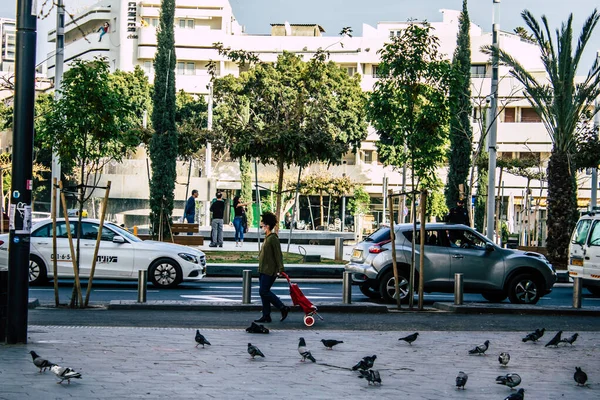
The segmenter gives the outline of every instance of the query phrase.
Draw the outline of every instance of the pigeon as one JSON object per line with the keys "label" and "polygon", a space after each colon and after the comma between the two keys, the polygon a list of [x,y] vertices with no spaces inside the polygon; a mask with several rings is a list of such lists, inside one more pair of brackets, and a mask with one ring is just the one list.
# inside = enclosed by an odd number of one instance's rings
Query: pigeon
{"label": "pigeon", "polygon": [[374,370],[371,369],[367,370],[363,370],[359,371],[360,373],[359,378],[363,378],[367,380],[369,386],[370,384],[375,385],[377,384],[381,385],[381,379],[380,374],[378,370]]}
{"label": "pigeon", "polygon": [[570,344],[571,346],[575,342],[578,337],[578,333],[574,333],[571,337],[567,338],[561,339],[561,342]]}
{"label": "pigeon", "polygon": [[555,346],[556,348],[561,341],[561,337],[563,330],[559,331],[558,332],[545,346],[546,347],[551,346]]}
{"label": "pigeon", "polygon": [[576,367],[576,371],[574,374],[574,379],[577,383],[577,386],[585,386],[586,382],[588,378],[586,373],[579,367]]}
{"label": "pigeon", "polygon": [[298,350],[299,353],[302,357],[301,361],[303,362],[307,359],[308,359],[314,363],[315,362],[316,362],[315,358],[313,357],[310,351],[306,348],[306,344],[305,339],[302,337],[299,339]]}
{"label": "pigeon", "polygon": [[531,341],[535,343],[536,342],[543,336],[545,332],[545,328],[541,328],[543,329],[537,329],[533,332],[526,335],[522,340],[524,342]]}
{"label": "pigeon", "polygon": [[521,388],[515,393],[513,393],[506,397],[504,400],[524,400],[524,394],[525,390]]}
{"label": "pigeon", "polygon": [[377,357],[378,356],[375,355],[371,356],[366,356],[361,360],[354,366],[353,365],[352,370],[361,370],[365,371],[370,369],[372,368]]}
{"label": "pigeon", "polygon": [[499,356],[498,360],[502,367],[503,366],[507,366],[510,360],[510,354],[505,352],[502,352]]}
{"label": "pigeon", "polygon": [[400,340],[402,340],[412,345],[412,344],[417,338],[419,334],[420,333],[416,332],[412,334],[402,338],[397,339]]}
{"label": "pigeon", "polygon": [[456,379],[456,385],[457,389],[461,389],[461,387],[464,391],[468,378],[468,375],[462,371],[460,371],[457,376]]}
{"label": "pigeon", "polygon": [[40,356],[34,351],[30,351],[34,365],[38,368],[39,368],[39,372],[41,373],[47,369],[49,369],[53,366],[55,365],[55,364]]}
{"label": "pigeon", "polygon": [[485,355],[485,352],[488,350],[490,341],[488,340],[487,340],[482,344],[481,344],[470,350],[469,349],[469,354],[478,354]]}
{"label": "pigeon", "polygon": [[496,379],[496,383],[499,384],[507,386],[512,389],[517,386],[521,383],[521,378],[518,374],[512,373],[510,373],[503,376],[498,376]]}
{"label": "pigeon", "polygon": [[248,343],[248,346],[247,351],[251,356],[251,357],[253,360],[256,356],[265,357],[263,353],[255,346],[250,343]]}
{"label": "pigeon", "polygon": [[202,345],[204,349],[205,345],[211,345],[211,343],[201,334],[200,334],[199,330],[196,331],[195,340],[197,343],[196,347],[198,347],[198,345]]}
{"label": "pigeon", "polygon": [[66,367],[62,367],[55,364],[49,369],[61,380],[56,384],[61,384],[66,379],[69,385],[71,379],[83,379],[80,373],[73,370],[73,369]]}
{"label": "pigeon", "polygon": [[326,348],[330,350],[332,350],[335,345],[340,344],[345,342],[337,340],[329,339],[331,340],[322,339],[321,341]]}

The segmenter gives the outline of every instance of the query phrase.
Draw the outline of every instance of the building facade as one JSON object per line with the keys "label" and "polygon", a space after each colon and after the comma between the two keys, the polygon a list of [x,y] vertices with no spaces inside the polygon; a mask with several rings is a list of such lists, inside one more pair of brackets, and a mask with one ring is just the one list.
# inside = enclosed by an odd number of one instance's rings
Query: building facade
{"label": "building facade", "polygon": [[[328,49],[331,59],[350,74],[360,74],[362,89],[370,91],[377,80],[378,52],[392,36],[397,35],[406,26],[407,22],[381,22],[374,26],[363,24],[361,37],[324,36],[325,30],[318,24],[291,24],[274,21],[270,35],[249,35],[236,19],[228,0],[177,0],[175,13],[176,73],[177,88],[196,95],[209,96],[207,63],[212,60],[217,63],[217,76],[240,73],[238,65],[219,55],[213,43],[220,42],[226,47],[254,52],[263,62],[274,62],[283,51],[291,51],[308,59],[319,49]],[[131,70],[139,64],[153,81],[153,60],[156,50],[156,30],[159,24],[160,0],[103,0],[80,12],[65,27],[65,68],[76,58],[91,59],[97,56],[107,57],[112,69]],[[500,67],[498,157],[533,158],[544,170],[551,151],[551,141],[539,117],[524,98],[519,83],[510,76],[507,68]],[[368,136],[356,154],[348,154],[339,167],[312,166],[307,173],[317,173],[326,169],[333,176],[345,174],[364,186],[374,199],[372,209],[375,223],[383,219],[382,191],[385,178],[389,188],[400,188],[403,183],[402,172],[379,163],[376,147],[377,133],[370,127]],[[542,181],[528,181],[524,178],[504,173],[500,186],[504,209],[502,213],[513,232],[522,229],[525,220],[531,228],[530,210],[523,206],[526,199],[533,199],[532,206],[537,212],[536,229],[543,231],[540,223],[544,218],[546,184]],[[473,23],[471,27],[472,67],[473,128],[476,139],[480,136],[482,115],[486,112],[491,85],[491,67],[489,57],[479,50],[484,45],[491,44],[491,34]],[[131,187],[132,175],[146,175],[145,154],[141,154],[122,165],[114,165],[105,171],[105,179],[113,182],[111,195],[117,198],[148,199],[148,190],[143,181]],[[545,75],[536,46],[512,33],[501,32],[500,46],[510,52],[534,75]],[[441,22],[430,22],[440,40],[441,49],[450,59],[456,45],[460,11],[441,10]],[[212,159],[211,177],[219,189],[236,189],[240,187],[238,163],[225,157]],[[579,206],[586,207],[590,197],[590,177],[582,173],[579,180]],[[259,177],[264,184],[274,181],[275,170],[268,166],[263,166]],[[54,58],[49,53],[48,78],[54,76]],[[195,179],[201,179],[203,166],[195,165],[192,174]],[[110,29],[101,38],[99,29],[107,21]],[[49,30],[47,38],[51,43],[56,40],[55,30]],[[182,188],[177,188],[176,199],[184,201]],[[206,181],[196,180],[191,185],[207,185]],[[445,182],[446,171],[442,169],[439,177]],[[188,168],[182,165],[180,169],[184,176]],[[532,189],[529,196],[525,190],[528,185]],[[290,179],[298,172],[291,169]],[[122,182],[121,189],[114,182]]]}

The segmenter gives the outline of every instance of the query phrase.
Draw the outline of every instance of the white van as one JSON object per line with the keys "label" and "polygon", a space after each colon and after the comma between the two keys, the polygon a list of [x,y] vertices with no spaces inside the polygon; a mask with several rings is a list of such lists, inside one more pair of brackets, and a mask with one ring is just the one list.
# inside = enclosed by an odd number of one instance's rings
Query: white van
{"label": "white van", "polygon": [[579,277],[583,278],[583,286],[589,290],[594,296],[600,296],[600,212],[588,212],[581,216],[575,228],[569,248],[569,262],[568,269],[570,277]]}

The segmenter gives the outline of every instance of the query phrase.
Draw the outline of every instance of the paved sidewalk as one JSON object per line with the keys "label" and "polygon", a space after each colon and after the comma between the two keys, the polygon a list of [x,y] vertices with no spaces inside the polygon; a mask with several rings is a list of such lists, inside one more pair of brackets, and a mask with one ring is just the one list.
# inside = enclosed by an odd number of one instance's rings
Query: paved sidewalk
{"label": "paved sidewalk", "polygon": [[[160,328],[69,327],[30,326],[28,345],[0,345],[0,399],[107,399],[159,398],[182,399],[210,398],[219,399],[331,399],[352,398],[385,399],[503,399],[510,393],[509,389],[494,383],[496,376],[511,372],[521,375],[527,399],[596,399],[600,397],[600,332],[583,332],[573,346],[546,349],[543,344],[556,332],[547,332],[541,344],[521,343],[525,332],[421,332],[418,340],[411,346],[396,339],[411,332],[385,332],[323,331],[309,328],[297,330],[273,331],[268,335],[248,334],[242,330],[200,330],[213,345],[195,349],[194,329]],[[82,373],[84,379],[57,386],[53,373],[38,373],[28,353],[32,350],[58,364],[73,368]],[[353,372],[347,369],[365,355],[378,355],[375,367],[381,372],[382,386],[370,387]],[[317,364],[300,362],[296,346],[301,335],[317,360]],[[577,387],[572,379],[576,365],[588,373],[590,387]],[[467,350],[487,339],[491,342],[488,356],[470,356]],[[470,374],[466,390],[456,391],[453,380],[460,369]],[[251,360],[246,351],[248,341],[256,345],[267,355],[264,359]],[[327,351],[319,342],[321,338],[344,340],[334,351]],[[511,352],[511,362],[507,368],[500,367],[496,358],[501,351]]]}

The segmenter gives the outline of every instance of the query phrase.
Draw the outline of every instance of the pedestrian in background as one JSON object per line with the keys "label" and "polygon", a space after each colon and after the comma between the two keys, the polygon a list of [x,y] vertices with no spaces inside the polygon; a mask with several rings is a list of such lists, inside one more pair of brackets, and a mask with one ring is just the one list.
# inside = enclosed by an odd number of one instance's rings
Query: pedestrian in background
{"label": "pedestrian in background", "polygon": [[223,221],[225,206],[225,202],[222,197],[222,192],[217,192],[216,199],[210,206],[210,212],[212,212],[212,219],[211,226],[212,230],[211,237],[211,242],[208,247],[223,247]]}
{"label": "pedestrian in background", "polygon": [[259,255],[259,264],[258,268],[259,276],[259,292],[262,303],[262,316],[254,322],[265,323],[272,322],[271,315],[271,303],[281,311],[281,321],[285,320],[291,308],[284,305],[278,296],[271,291],[271,288],[279,274],[284,271],[283,258],[280,242],[278,236],[274,231],[278,223],[277,218],[273,213],[265,212],[261,217],[261,227],[265,234],[265,239]]}
{"label": "pedestrian in background", "polygon": [[462,224],[470,227],[470,221],[468,211],[464,206],[464,199],[459,199],[457,202],[457,206],[450,209],[449,213],[447,216],[447,222],[457,224]]}
{"label": "pedestrian in background", "polygon": [[239,196],[235,196],[233,200],[234,214],[234,218],[233,222],[235,229],[235,237],[236,247],[243,245],[244,235],[245,229],[244,222],[247,204],[249,203],[245,203],[243,199]]}
{"label": "pedestrian in background", "polygon": [[104,22],[103,26],[100,27],[97,32],[101,32],[99,38],[98,42],[101,42],[102,38],[105,34],[109,32],[109,26],[110,26],[108,22]]}
{"label": "pedestrian in background", "polygon": [[[187,201],[184,209],[184,213],[183,218],[188,223],[195,223],[196,198],[198,197],[198,190],[193,189],[191,195]],[[192,232],[188,232],[188,235],[192,235]]]}

